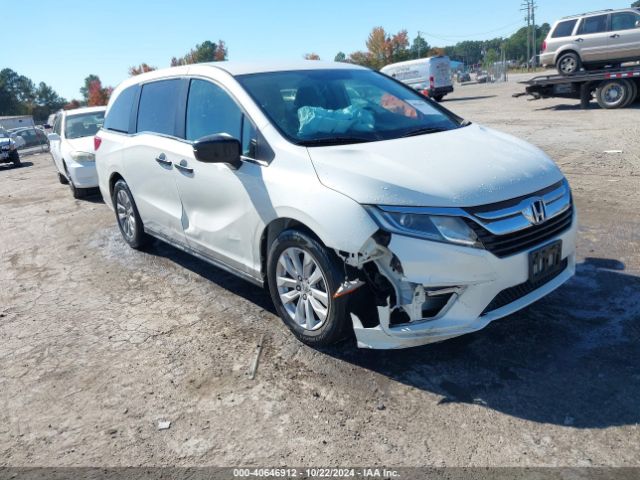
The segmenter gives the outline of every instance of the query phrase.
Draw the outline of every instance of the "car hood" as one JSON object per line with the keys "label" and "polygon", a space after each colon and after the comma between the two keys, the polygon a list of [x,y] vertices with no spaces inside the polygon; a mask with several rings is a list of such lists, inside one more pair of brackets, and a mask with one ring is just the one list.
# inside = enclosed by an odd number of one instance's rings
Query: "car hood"
{"label": "car hood", "polygon": [[83,137],[71,139],[65,139],[66,143],[67,143],[70,150],[81,151],[83,152],[94,153],[94,143],[93,136],[86,136],[88,137]]}
{"label": "car hood", "polygon": [[321,184],[342,193],[362,204],[446,207],[469,207],[503,201],[540,190],[562,179],[563,175],[553,161],[541,150],[512,136],[476,124],[444,132],[384,141],[341,146],[307,148]]}

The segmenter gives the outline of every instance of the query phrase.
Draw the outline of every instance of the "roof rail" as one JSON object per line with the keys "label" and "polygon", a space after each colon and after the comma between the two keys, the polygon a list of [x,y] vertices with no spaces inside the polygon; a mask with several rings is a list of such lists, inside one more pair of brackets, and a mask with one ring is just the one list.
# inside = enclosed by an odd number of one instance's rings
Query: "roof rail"
{"label": "roof rail", "polygon": [[585,12],[585,13],[568,16],[562,17],[562,19],[566,19],[580,17],[588,15],[600,13],[604,13],[614,11],[614,9],[606,9],[604,10],[600,10],[589,12]]}

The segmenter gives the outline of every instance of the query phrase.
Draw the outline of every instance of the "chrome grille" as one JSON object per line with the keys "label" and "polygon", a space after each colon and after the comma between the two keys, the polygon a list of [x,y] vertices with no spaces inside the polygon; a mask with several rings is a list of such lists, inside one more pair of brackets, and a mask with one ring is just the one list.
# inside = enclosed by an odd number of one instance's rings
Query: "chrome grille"
{"label": "chrome grille", "polygon": [[[568,229],[571,225],[573,217],[573,208],[570,190],[566,181],[561,181],[547,188],[529,195],[496,204],[464,209],[471,215],[465,219],[469,225],[475,232],[486,249],[499,257],[504,257],[522,252],[556,236]],[[534,212],[529,210],[534,202],[541,202],[545,216],[545,220],[535,224]]]}

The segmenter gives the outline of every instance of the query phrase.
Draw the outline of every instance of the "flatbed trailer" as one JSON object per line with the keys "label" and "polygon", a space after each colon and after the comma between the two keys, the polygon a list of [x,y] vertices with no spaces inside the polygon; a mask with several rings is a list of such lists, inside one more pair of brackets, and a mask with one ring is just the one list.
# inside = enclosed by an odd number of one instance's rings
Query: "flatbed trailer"
{"label": "flatbed trailer", "polygon": [[625,67],[611,68],[600,70],[579,72],[570,76],[556,75],[537,76],[529,80],[520,83],[527,85],[525,92],[514,94],[514,97],[529,95],[536,99],[558,97],[580,99],[582,108],[588,108],[590,102],[594,96],[600,106],[607,109],[625,108],[640,98],[640,65]]}

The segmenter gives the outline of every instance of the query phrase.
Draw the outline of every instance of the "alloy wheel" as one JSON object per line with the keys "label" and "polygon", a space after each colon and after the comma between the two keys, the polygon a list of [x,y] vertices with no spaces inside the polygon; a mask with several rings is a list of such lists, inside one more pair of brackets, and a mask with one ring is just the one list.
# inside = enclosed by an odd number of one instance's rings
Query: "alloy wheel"
{"label": "alloy wheel", "polygon": [[118,190],[116,197],[116,206],[118,221],[123,232],[127,239],[131,240],[135,236],[136,220],[132,202],[129,196],[125,190]]}
{"label": "alloy wheel", "polygon": [[307,251],[295,247],[291,247],[284,250],[279,257],[276,270],[276,282],[279,296],[283,306],[289,316],[303,329],[313,331],[323,326],[328,316],[330,305],[326,278],[324,273],[315,258]]}

